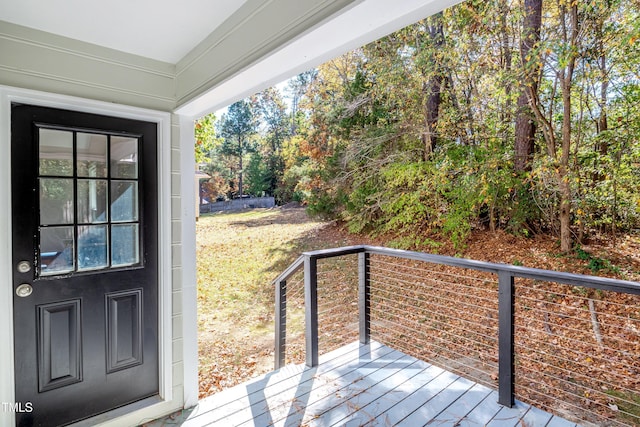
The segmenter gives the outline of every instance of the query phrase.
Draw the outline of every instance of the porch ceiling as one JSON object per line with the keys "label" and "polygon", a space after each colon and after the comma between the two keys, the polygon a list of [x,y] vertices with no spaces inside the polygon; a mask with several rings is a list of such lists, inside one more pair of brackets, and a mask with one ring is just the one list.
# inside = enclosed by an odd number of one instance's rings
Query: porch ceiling
{"label": "porch ceiling", "polygon": [[[0,71],[6,70],[7,76],[0,75],[0,84],[23,86],[177,112],[183,115],[196,117],[224,106],[444,9],[462,0],[404,0],[391,3],[387,0],[181,0],[114,0],[107,2],[89,2],[85,0],[23,0],[0,2],[0,43],[11,55],[0,59]],[[86,65],[88,59],[95,64],[94,70]]]}
{"label": "porch ceiling", "polygon": [[245,0],[180,0],[179,8],[174,0],[114,0],[103,2],[80,0],[21,0],[19,1],[3,1],[0,10],[0,19],[5,21],[24,26],[157,60],[175,64],[247,1]]}

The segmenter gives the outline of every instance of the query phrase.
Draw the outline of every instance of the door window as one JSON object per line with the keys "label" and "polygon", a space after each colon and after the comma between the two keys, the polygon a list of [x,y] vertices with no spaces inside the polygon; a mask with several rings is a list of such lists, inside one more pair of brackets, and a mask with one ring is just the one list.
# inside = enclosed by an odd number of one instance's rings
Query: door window
{"label": "door window", "polygon": [[53,129],[42,127],[38,129],[39,183],[39,202],[40,208],[38,240],[39,244],[38,273],[40,277],[87,271],[135,266],[140,264],[139,177],[138,152],[140,141],[138,137],[86,132],[69,129]]}

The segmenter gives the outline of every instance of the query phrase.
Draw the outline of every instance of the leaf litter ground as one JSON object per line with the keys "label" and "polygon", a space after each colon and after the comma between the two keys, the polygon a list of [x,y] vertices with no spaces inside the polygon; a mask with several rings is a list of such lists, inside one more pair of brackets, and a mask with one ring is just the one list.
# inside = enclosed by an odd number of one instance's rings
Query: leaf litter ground
{"label": "leaf litter ground", "polygon": [[[240,383],[273,369],[274,325],[274,288],[271,281],[304,251],[363,243],[384,245],[393,238],[388,236],[373,238],[348,234],[339,224],[323,222],[309,217],[303,208],[278,208],[266,210],[254,210],[237,213],[215,214],[201,217],[197,226],[199,356],[200,398]],[[428,235],[429,241],[438,241],[437,253],[481,260],[587,274],[596,274],[636,281],[640,279],[640,239],[636,236],[623,236],[616,239],[594,239],[587,245],[583,245],[578,255],[560,255],[557,241],[551,237],[520,238],[501,232],[476,231],[469,237],[465,250],[456,250],[444,240]]]}

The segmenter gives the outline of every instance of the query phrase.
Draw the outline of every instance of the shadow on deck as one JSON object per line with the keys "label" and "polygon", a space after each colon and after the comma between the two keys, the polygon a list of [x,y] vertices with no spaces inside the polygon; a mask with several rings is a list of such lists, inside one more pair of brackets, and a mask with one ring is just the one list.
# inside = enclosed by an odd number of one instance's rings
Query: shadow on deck
{"label": "shadow on deck", "polygon": [[[640,359],[637,354],[640,348],[640,283],[370,246],[353,246],[304,253],[274,281],[276,288],[275,315],[275,371],[205,399],[193,409],[150,424],[194,426],[427,426],[577,426],[640,426]],[[305,365],[291,364],[305,359]]]}
{"label": "shadow on deck", "polygon": [[518,401],[512,409],[497,404],[498,396],[496,391],[373,341],[367,345],[352,343],[320,357],[320,364],[312,369],[301,365],[288,365],[278,370],[201,400],[196,407],[146,425],[150,427],[173,425],[197,427],[206,426],[363,426],[531,426],[576,426],[576,424]]}

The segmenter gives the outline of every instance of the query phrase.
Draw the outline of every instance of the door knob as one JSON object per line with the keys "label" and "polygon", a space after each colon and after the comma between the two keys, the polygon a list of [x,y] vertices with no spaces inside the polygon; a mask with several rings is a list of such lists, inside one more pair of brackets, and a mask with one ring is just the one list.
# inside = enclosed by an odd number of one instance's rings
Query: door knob
{"label": "door knob", "polygon": [[33,289],[31,285],[26,283],[23,283],[18,286],[15,291],[17,296],[22,297],[26,297],[32,294]]}

